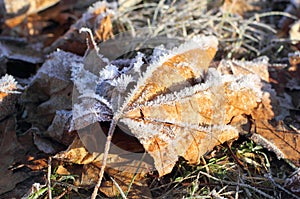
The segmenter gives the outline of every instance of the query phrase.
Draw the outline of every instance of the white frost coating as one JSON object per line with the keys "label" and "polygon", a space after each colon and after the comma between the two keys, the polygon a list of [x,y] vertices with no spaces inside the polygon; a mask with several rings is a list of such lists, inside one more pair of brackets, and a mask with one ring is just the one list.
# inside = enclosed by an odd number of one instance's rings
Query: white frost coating
{"label": "white frost coating", "polygon": [[151,106],[155,105],[172,103],[177,100],[182,100],[185,98],[187,98],[195,94],[195,93],[204,91],[214,86],[218,86],[222,84],[222,77],[218,72],[217,70],[210,68],[208,71],[208,78],[206,82],[201,84],[197,84],[191,87],[186,87],[179,91],[172,93],[158,96],[157,98],[152,101],[147,102],[146,101],[145,106]]}
{"label": "white frost coating", "polygon": [[83,94],[84,93],[91,90],[94,92],[95,92],[96,86],[96,84],[98,77],[92,73],[84,69],[84,65],[82,63],[78,64],[71,63],[70,65],[72,66],[71,71],[71,79],[74,83],[79,93]]}
{"label": "white frost coating", "polygon": [[13,76],[6,74],[2,77],[1,76],[0,83],[0,92],[7,93],[21,93],[19,92],[14,90],[18,88],[17,83]]}
{"label": "white frost coating", "polygon": [[111,2],[109,3],[105,1],[98,1],[88,8],[88,13],[93,13],[99,9],[99,8],[106,7],[112,9],[117,9],[117,5],[118,6],[116,2]]}
{"label": "white frost coating", "polygon": [[153,63],[159,61],[159,60],[162,56],[166,56],[169,52],[169,50],[168,50],[163,46],[165,45],[161,45],[159,46],[154,48],[153,52],[151,56],[151,60],[150,63]]}
{"label": "white frost coating", "polygon": [[[144,121],[136,121],[129,118],[122,118],[120,121],[127,125],[128,127],[135,136],[139,139],[142,144],[144,143],[144,140],[148,140],[152,138],[153,137],[157,136],[161,139],[167,142],[169,142],[171,137],[179,137],[182,135],[178,135],[174,134],[176,128],[188,129],[188,131],[196,131],[207,132],[208,134],[212,134],[212,132],[216,130],[221,131],[232,131],[238,134],[238,130],[234,127],[230,125],[216,125],[208,126],[208,127],[191,124],[179,123],[173,123],[174,126],[170,128],[166,129],[164,126],[165,122],[155,121],[157,122],[148,123],[144,123]],[[169,135],[165,135],[160,132],[164,131],[165,130],[170,131]]]}
{"label": "white frost coating", "polygon": [[255,67],[263,65],[268,65],[269,61],[269,58],[265,56],[260,56],[262,57],[259,57],[251,61],[246,61],[236,60],[232,60],[232,62],[236,64],[245,68],[251,67]]}
{"label": "white frost coating", "polygon": [[133,64],[133,68],[134,72],[140,73],[141,66],[144,64],[143,58],[146,56],[142,53],[138,52],[135,58],[135,62]]}
{"label": "white frost coating", "polygon": [[171,50],[169,54],[161,57],[157,62],[153,62],[147,69],[145,73],[143,73],[141,78],[137,81],[137,84],[133,90],[129,93],[128,97],[126,97],[122,106],[121,105],[118,111],[117,110],[118,114],[122,114],[123,111],[126,107],[130,100],[138,90],[140,87],[144,85],[148,78],[150,78],[155,70],[165,62],[178,54],[181,54],[187,51],[195,49],[200,48],[205,50],[211,47],[216,49],[218,45],[218,41],[216,37],[212,36],[206,36],[208,37],[201,36],[197,36],[183,44],[178,47]]}
{"label": "white frost coating", "polygon": [[119,75],[119,72],[117,66],[114,65],[114,64],[110,64],[108,65],[99,72],[99,79],[97,83],[100,83],[105,80],[111,80],[115,78]]}
{"label": "white frost coating", "polygon": [[262,85],[261,80],[259,76],[255,74],[250,74],[248,75],[242,76],[237,79],[231,83],[229,89],[237,91],[246,88],[248,88],[252,90],[256,93],[257,101],[260,102],[262,97],[263,92],[262,91],[261,89]]}
{"label": "white frost coating", "polygon": [[159,130],[157,125],[150,124],[146,124],[142,122],[135,121],[131,119],[127,118],[123,118],[119,121],[122,122],[128,126],[128,127],[135,136],[139,139],[142,139],[139,141],[142,141],[144,139],[148,139],[155,136],[155,135],[159,134]]}
{"label": "white frost coating", "polygon": [[134,80],[131,75],[122,74],[119,78],[115,79],[111,82],[112,85],[116,87],[116,88],[120,93],[124,93],[125,92],[127,87],[129,83],[133,82]]}
{"label": "white frost coating", "polygon": [[41,78],[41,73],[43,74],[47,74],[47,76],[52,77],[66,81],[69,81],[70,76],[69,78],[68,72],[71,68],[71,65],[74,65],[81,64],[83,61],[82,57],[76,55],[68,52],[65,52],[61,50],[49,54],[51,55],[47,56],[49,57],[41,67],[36,75],[33,80],[37,78]]}
{"label": "white frost coating", "polygon": [[79,99],[86,98],[88,98],[96,100],[99,102],[100,102],[105,105],[109,108],[112,109],[111,104],[104,98],[94,93],[95,92],[90,90],[79,96]]}

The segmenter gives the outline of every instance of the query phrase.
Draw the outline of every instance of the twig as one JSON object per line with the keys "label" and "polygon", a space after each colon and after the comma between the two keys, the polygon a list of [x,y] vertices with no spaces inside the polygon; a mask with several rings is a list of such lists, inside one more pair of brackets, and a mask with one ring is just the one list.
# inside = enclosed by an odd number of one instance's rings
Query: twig
{"label": "twig", "polygon": [[238,183],[224,180],[219,179],[213,176],[211,176],[211,175],[201,171],[198,172],[201,173],[201,174],[206,176],[214,180],[222,183],[236,186],[239,185],[241,187],[247,188],[252,190],[258,193],[267,198],[274,199],[274,197],[258,189],[247,184],[242,183]]}
{"label": "twig", "polygon": [[107,137],[105,146],[104,153],[102,161],[102,165],[98,176],[99,177],[96,185],[92,194],[91,199],[96,199],[98,192],[99,189],[103,178],[105,167],[106,167],[108,154],[110,147],[111,142],[113,134],[117,124],[118,119],[113,118],[113,119],[110,125],[109,131]]}
{"label": "twig", "polygon": [[60,195],[55,198],[56,199],[60,199],[67,193],[68,193],[69,190],[67,189],[60,194]]}
{"label": "twig", "polygon": [[51,199],[52,199],[51,184],[51,167],[52,157],[49,157],[48,161],[48,165],[47,180],[48,194],[48,198]]}
{"label": "twig", "polygon": [[273,178],[271,173],[267,173],[265,176],[269,179],[269,182],[270,180],[272,184],[286,193],[296,199],[300,199],[300,197],[299,197],[283,187],[277,183],[275,181]]}
{"label": "twig", "polygon": [[240,170],[238,170],[239,172],[239,178],[237,179],[237,183],[235,195],[235,199],[238,199],[239,197],[239,190],[240,176]]}

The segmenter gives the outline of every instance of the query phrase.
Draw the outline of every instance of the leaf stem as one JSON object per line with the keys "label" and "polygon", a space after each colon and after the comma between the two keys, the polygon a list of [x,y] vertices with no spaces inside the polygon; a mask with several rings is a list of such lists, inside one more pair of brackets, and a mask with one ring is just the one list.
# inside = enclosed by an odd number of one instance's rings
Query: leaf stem
{"label": "leaf stem", "polygon": [[113,134],[117,124],[118,119],[117,118],[113,118],[111,123],[110,126],[107,137],[105,146],[104,153],[102,161],[102,165],[98,176],[99,177],[96,185],[92,194],[91,199],[96,199],[98,192],[99,189],[103,178],[105,168],[107,163],[107,159],[110,147]]}

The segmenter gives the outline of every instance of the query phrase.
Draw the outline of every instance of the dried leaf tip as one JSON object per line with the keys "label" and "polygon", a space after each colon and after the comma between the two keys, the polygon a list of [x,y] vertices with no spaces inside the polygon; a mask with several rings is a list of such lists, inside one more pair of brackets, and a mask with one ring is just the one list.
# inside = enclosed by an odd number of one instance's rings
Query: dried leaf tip
{"label": "dried leaf tip", "polygon": [[87,43],[87,45],[89,49],[96,49],[97,53],[99,50],[99,49],[94,39],[93,33],[92,33],[91,29],[90,29],[86,27],[82,27],[79,31],[79,33],[86,32],[87,34],[87,39],[86,37]]}

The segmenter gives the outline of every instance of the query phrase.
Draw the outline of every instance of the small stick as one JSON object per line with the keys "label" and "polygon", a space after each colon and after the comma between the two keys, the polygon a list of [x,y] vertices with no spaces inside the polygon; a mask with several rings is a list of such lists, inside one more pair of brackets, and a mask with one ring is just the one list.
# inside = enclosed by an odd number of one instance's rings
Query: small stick
{"label": "small stick", "polygon": [[102,165],[98,176],[99,177],[96,185],[92,194],[91,199],[96,199],[98,192],[99,189],[103,178],[104,172],[107,162],[108,153],[109,151],[112,138],[114,131],[116,127],[117,123],[118,120],[113,118],[112,122],[111,122],[105,146],[104,153],[102,161]]}
{"label": "small stick", "polygon": [[52,199],[51,184],[51,165],[52,159],[53,158],[49,157],[48,161],[48,165],[47,180],[48,194],[48,198],[51,199]]}

